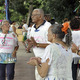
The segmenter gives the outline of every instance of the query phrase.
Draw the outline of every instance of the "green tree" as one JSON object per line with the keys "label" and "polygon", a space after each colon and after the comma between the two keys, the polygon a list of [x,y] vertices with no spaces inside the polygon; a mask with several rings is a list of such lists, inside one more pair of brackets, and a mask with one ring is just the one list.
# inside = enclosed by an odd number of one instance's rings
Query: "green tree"
{"label": "green tree", "polygon": [[0,6],[3,6],[4,0],[0,0]]}
{"label": "green tree", "polygon": [[[30,0],[10,0],[9,7],[10,14],[11,18],[11,20],[22,21],[22,19],[26,19],[27,20],[29,9],[29,5],[31,4]],[[33,0],[32,5],[33,3],[33,8],[39,8],[39,4],[40,6],[41,4],[39,1],[35,0]],[[13,16],[14,16],[14,17],[13,18]],[[16,17],[16,18],[15,19],[15,17]]]}
{"label": "green tree", "polygon": [[0,0],[0,19],[4,19],[5,17],[5,9],[4,4],[4,0]]}
{"label": "green tree", "polygon": [[[75,16],[77,12],[78,16],[79,14],[80,9],[76,12],[74,14],[73,10],[74,12],[75,8],[77,8],[79,4],[79,0],[33,0],[32,5],[33,3],[33,9],[36,8],[42,8],[44,11],[46,15],[46,13],[49,14],[47,13],[51,14],[52,17],[55,17],[56,21],[61,22],[62,22],[63,19],[66,18],[70,19]],[[30,4],[31,4],[30,0],[9,0],[9,8],[10,14],[9,12],[11,21],[15,20],[16,21],[22,21],[22,19],[26,19],[27,20],[29,9]],[[4,11],[5,9],[5,4],[4,6],[5,0],[0,0],[0,20],[1,18],[4,19],[5,15]]]}
{"label": "green tree", "polygon": [[74,15],[74,12],[73,12],[76,6],[80,5],[79,4],[78,0],[45,0],[44,2],[45,6],[42,7],[45,9],[45,12],[49,13],[53,16],[51,17],[55,17],[55,19],[59,22],[63,22],[61,21],[65,18],[71,19]]}

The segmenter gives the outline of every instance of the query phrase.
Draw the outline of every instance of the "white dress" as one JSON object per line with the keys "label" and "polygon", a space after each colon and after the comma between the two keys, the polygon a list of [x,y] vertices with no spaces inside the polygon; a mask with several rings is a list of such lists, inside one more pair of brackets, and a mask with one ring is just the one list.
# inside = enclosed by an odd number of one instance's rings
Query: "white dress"
{"label": "white dress", "polygon": [[26,24],[23,25],[23,26],[25,29],[26,31],[28,29],[28,25]]}
{"label": "white dress", "polygon": [[27,34],[27,38],[30,39],[30,35],[31,27],[28,27],[27,32],[28,30]]}
{"label": "white dress", "polygon": [[[72,31],[72,40],[78,47],[80,44],[80,30],[76,31]],[[74,53],[73,54],[74,64],[77,64],[79,62],[80,56]]]}
{"label": "white dress", "polygon": [[[28,29],[28,25],[26,24],[25,23],[22,27],[25,28],[26,31]],[[23,33],[23,35],[24,37],[27,32],[23,31],[22,35]]]}
{"label": "white dress", "polygon": [[49,64],[50,66],[47,76],[46,75],[45,80],[72,80],[72,73],[71,69],[72,61],[72,54],[71,49],[68,49],[67,52],[65,48],[63,48],[63,46],[59,44],[54,43],[46,47],[45,52],[43,56],[41,61],[43,62],[41,63],[45,62],[49,57],[50,62],[49,60],[48,66]]}

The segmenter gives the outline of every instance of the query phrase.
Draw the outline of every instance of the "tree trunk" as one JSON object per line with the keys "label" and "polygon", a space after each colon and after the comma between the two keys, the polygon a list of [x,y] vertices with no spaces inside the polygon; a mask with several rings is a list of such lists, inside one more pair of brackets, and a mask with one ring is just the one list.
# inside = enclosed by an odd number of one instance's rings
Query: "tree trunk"
{"label": "tree trunk", "polygon": [[33,7],[33,0],[30,0],[29,12],[28,14],[27,21],[27,25],[29,25],[30,18],[32,13]]}

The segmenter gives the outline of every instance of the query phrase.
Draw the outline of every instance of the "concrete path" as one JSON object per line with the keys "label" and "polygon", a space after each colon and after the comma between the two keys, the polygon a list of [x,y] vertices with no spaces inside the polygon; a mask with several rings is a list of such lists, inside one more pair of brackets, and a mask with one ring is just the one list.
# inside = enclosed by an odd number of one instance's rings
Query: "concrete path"
{"label": "concrete path", "polygon": [[27,64],[27,60],[28,61],[30,57],[34,56],[33,53],[26,53],[25,49],[22,43],[20,41],[19,45],[20,45],[19,49],[17,53],[17,62],[15,68],[15,79],[13,80],[35,80],[34,77],[34,67]]}

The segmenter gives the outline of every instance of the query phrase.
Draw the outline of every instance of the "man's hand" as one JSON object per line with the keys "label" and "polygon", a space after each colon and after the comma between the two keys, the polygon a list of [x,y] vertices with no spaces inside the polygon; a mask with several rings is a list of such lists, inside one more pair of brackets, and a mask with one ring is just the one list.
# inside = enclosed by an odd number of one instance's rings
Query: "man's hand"
{"label": "man's hand", "polygon": [[28,46],[27,47],[27,51],[29,51],[32,46],[37,46],[37,44],[33,37],[30,38],[32,39],[27,39]]}
{"label": "man's hand", "polygon": [[37,46],[37,44],[33,37],[31,37],[31,39],[33,46]]}
{"label": "man's hand", "polygon": [[27,45],[28,43],[27,50],[28,52],[33,45],[31,40],[29,39],[27,39]]}

